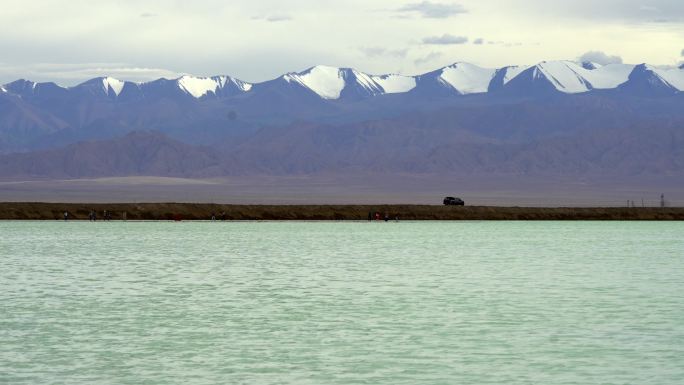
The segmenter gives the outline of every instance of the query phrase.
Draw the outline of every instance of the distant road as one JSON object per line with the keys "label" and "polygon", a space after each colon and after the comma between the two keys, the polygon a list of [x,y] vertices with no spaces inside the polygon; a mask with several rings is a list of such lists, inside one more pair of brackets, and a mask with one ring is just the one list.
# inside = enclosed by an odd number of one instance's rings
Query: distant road
{"label": "distant road", "polygon": [[70,220],[88,220],[90,211],[95,211],[101,221],[105,210],[110,213],[112,220],[122,220],[125,212],[127,220],[211,220],[212,213],[217,221],[223,220],[368,220],[369,213],[376,219],[376,212],[381,219],[398,220],[684,220],[684,208],[543,208],[474,206],[470,207],[415,205],[236,205],[173,203],[108,204],[66,203],[0,203],[0,220],[61,220],[65,211],[69,213]]}

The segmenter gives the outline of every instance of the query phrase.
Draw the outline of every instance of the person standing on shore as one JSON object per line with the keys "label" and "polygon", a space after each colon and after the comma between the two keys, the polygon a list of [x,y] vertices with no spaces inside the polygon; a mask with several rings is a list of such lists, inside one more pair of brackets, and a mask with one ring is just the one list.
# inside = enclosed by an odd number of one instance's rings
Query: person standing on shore
{"label": "person standing on shore", "polygon": [[63,215],[64,221],[68,221],[68,215],[69,217],[68,211],[64,211]]}

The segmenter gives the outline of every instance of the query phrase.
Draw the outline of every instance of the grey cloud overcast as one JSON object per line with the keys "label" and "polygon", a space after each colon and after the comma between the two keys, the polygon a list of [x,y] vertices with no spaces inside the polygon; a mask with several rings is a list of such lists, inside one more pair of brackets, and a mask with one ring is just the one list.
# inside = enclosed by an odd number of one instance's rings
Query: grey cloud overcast
{"label": "grey cloud overcast", "polygon": [[455,3],[439,3],[427,1],[422,1],[424,2],[404,5],[403,7],[398,8],[398,12],[404,12],[415,13],[426,18],[446,18],[467,12],[463,5]]}
{"label": "grey cloud overcast", "polygon": [[422,40],[423,44],[440,45],[451,45],[464,44],[469,41],[468,37],[462,36],[456,36],[448,34],[445,34],[441,36],[437,36],[427,37]]}
{"label": "grey cloud overcast", "polygon": [[541,15],[547,15],[571,17],[578,17],[595,20],[617,20],[633,22],[659,22],[668,21],[675,22],[684,20],[684,3],[680,0],[611,0],[591,1],[587,0],[561,1],[527,0],[518,2],[522,10],[526,12],[537,12]]}
{"label": "grey cloud overcast", "polygon": [[[197,0],[190,2],[179,0],[3,0],[0,28],[0,50],[3,54],[0,70],[0,84],[23,77],[39,81],[52,80],[71,85],[96,75],[110,75],[132,80],[142,80],[185,73],[200,75],[230,74],[248,81],[261,81],[318,64],[354,67],[370,73],[398,72],[415,75],[459,60],[485,66],[534,63],[543,60],[572,59],[592,51],[606,52],[627,62],[673,65],[681,61],[684,36],[684,0],[583,0],[565,1],[519,0],[515,2],[491,0],[423,1],[371,0],[230,0]],[[466,38],[474,44],[456,44]],[[74,63],[77,68],[63,68]],[[487,41],[501,44],[478,44]]]}

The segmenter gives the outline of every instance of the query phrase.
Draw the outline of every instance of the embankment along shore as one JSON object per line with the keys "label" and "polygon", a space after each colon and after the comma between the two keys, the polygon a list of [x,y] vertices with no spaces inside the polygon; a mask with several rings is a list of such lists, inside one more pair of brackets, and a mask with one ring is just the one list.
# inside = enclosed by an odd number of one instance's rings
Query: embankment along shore
{"label": "embankment along shore", "polygon": [[642,220],[675,221],[684,220],[684,208],[551,208],[529,207],[459,206],[401,205],[237,205],[174,203],[105,204],[47,203],[9,203],[0,203],[0,220],[63,220],[66,211],[70,220],[88,220],[91,211],[96,212],[98,219],[102,219],[105,209],[110,215],[112,220],[133,220],[210,220],[213,214],[217,220],[338,220],[367,220],[370,213],[378,213],[381,218],[405,220]]}

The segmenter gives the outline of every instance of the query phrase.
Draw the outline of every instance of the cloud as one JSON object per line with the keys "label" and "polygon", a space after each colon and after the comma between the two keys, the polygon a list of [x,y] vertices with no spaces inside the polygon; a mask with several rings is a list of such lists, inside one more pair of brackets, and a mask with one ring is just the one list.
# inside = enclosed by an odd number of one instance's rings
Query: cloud
{"label": "cloud", "polygon": [[483,45],[484,43],[484,39],[482,38],[476,38],[473,42],[473,44],[478,45]]}
{"label": "cloud", "polygon": [[623,59],[619,56],[613,55],[609,55],[601,51],[589,51],[580,56],[579,60],[583,62],[587,61],[588,62],[592,62],[597,63],[602,65],[613,64],[619,64],[623,63]]}
{"label": "cloud", "polygon": [[54,81],[61,85],[70,86],[99,76],[110,76],[124,80],[139,82],[154,80],[160,78],[176,78],[183,74],[171,70],[156,68],[150,68],[131,66],[125,63],[36,63],[29,65],[20,65],[0,64],[0,77],[13,80],[24,78],[38,82],[45,81]]}
{"label": "cloud", "polygon": [[515,3],[518,11],[528,14],[532,13],[549,17],[565,17],[579,18],[583,20],[628,22],[633,23],[681,23],[684,18],[684,3],[680,0],[606,0],[602,1],[590,0],[557,1],[539,0],[526,0]]}
{"label": "cloud", "polygon": [[288,15],[272,15],[267,17],[266,16],[265,20],[271,22],[276,22],[287,21],[292,20],[292,17]]}
{"label": "cloud", "polygon": [[419,58],[415,60],[415,64],[419,66],[421,65],[430,63],[442,57],[442,53],[436,52],[432,52],[427,55],[423,57]]}
{"label": "cloud", "polygon": [[427,37],[422,40],[423,44],[438,45],[454,45],[463,44],[467,43],[469,39],[464,36],[456,36],[448,34],[445,34],[441,36],[437,36]]}
{"label": "cloud", "polygon": [[289,15],[281,14],[274,14],[276,15],[260,16],[255,16],[251,18],[254,20],[263,20],[269,22],[280,22],[293,20],[293,17]]}
{"label": "cloud", "polygon": [[[442,59],[448,59],[447,48],[467,50],[468,59],[488,67],[535,62],[557,58],[575,58],[594,47],[612,54],[618,53],[626,61],[673,65],[684,57],[677,56],[684,45],[675,46],[684,24],[684,5],[684,0],[583,0],[561,1],[537,0],[504,1],[498,0],[354,0],[344,1],[322,0],[232,0],[198,0],[190,2],[181,0],[95,1],[53,0],[47,1],[1,0],[0,52],[8,53],[0,59],[18,67],[15,71],[0,78],[0,83],[22,77],[37,78],[27,67],[40,62],[84,63],[103,62],[123,62],[122,68],[165,68],[202,75],[227,74],[255,82],[274,78],[284,73],[322,63],[361,68],[370,72],[383,73],[388,70],[418,73],[413,61],[433,51],[445,50]],[[445,34],[468,36],[468,45],[423,45],[422,38]],[[639,26],[657,19],[671,20],[671,24]],[[476,38],[483,37],[486,46],[476,45]],[[524,42],[524,47],[517,47],[511,42]],[[658,10],[640,9],[643,4]],[[576,39],[579,30],[584,39]]]}
{"label": "cloud", "polygon": [[362,47],[358,49],[367,57],[372,58],[383,57],[387,57],[406,58],[408,51],[408,49],[389,49],[382,47]]}
{"label": "cloud", "polygon": [[416,13],[425,18],[445,18],[469,12],[461,5],[456,3],[435,3],[428,1],[422,1],[424,2],[408,4],[396,10],[401,13]]}

